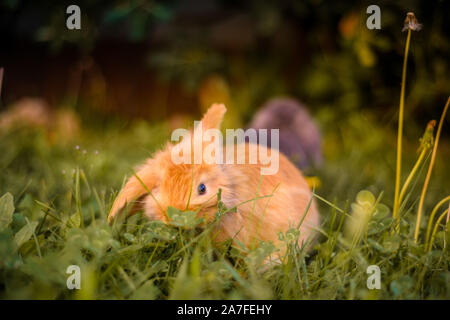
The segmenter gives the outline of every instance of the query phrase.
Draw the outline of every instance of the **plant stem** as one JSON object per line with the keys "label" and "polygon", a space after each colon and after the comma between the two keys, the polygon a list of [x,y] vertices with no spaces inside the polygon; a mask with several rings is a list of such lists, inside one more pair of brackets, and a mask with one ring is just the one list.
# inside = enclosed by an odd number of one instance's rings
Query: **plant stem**
{"label": "plant stem", "polygon": [[439,225],[443,219],[447,214],[448,212],[449,211],[445,210],[438,219],[433,230],[433,233],[432,233],[430,242],[427,250],[427,247],[424,248],[428,251],[428,252],[431,251],[433,245],[437,230]]}
{"label": "plant stem", "polygon": [[436,214],[438,209],[446,202],[450,200],[450,196],[447,196],[438,203],[433,209],[429,219],[426,236],[425,237],[425,249],[427,248],[429,240],[429,238],[431,230],[432,223]]}
{"label": "plant stem", "polygon": [[[400,181],[401,177],[402,141],[403,126],[405,91],[407,65],[408,54],[410,45],[411,29],[408,29],[403,65],[401,89],[399,109],[399,115],[397,143],[397,151],[396,172],[396,176],[395,191],[393,213],[393,217],[397,218],[398,215],[399,201]],[[396,224],[396,230],[398,225],[398,220]]]}
{"label": "plant stem", "polygon": [[431,176],[432,170],[434,166],[435,158],[438,146],[443,123],[450,103],[450,96],[447,101],[440,119],[433,149],[431,159],[428,170],[422,190],[419,203],[414,238],[415,243],[417,243],[419,235],[421,218],[424,201],[425,196]]}
{"label": "plant stem", "polygon": [[408,186],[415,175],[424,158],[426,153],[429,150],[425,148],[424,148],[420,154],[418,159],[412,170],[409,175],[404,184],[400,193],[400,195],[398,201],[399,205],[401,205],[403,198]]}

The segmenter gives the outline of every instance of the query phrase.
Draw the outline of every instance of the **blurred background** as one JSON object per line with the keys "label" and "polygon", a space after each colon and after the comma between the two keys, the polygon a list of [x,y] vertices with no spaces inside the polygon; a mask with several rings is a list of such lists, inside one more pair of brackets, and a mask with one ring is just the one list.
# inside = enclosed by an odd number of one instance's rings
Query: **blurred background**
{"label": "blurred background", "polygon": [[[0,67],[4,68],[0,107],[0,125],[7,127],[14,121],[44,128],[44,139],[16,132],[2,139],[2,168],[11,173],[0,178],[0,192],[11,190],[22,195],[24,188],[45,198],[56,196],[61,190],[56,182],[53,191],[35,182],[44,177],[47,185],[60,180],[60,175],[72,172],[74,165],[86,161],[86,170],[93,167],[90,178],[107,188],[120,187],[121,175],[167,140],[171,128],[189,125],[213,102],[223,102],[228,106],[225,127],[242,127],[249,123],[260,106],[273,97],[286,96],[297,99],[307,106],[322,132],[325,163],[321,170],[306,169],[307,174],[316,174],[326,181],[321,191],[332,197],[353,197],[362,186],[375,191],[391,191],[395,157],[395,136],[403,57],[406,34],[401,32],[406,12],[413,11],[424,28],[419,32],[413,32],[406,85],[405,150],[411,154],[406,169],[414,164],[418,142],[428,121],[439,118],[449,92],[450,49],[448,19],[449,1],[376,1],[381,10],[381,30],[368,30],[366,9],[373,1],[346,2],[317,0],[295,1],[227,1],[209,0],[187,1],[52,1],[2,0],[0,6]],[[443,177],[445,157],[449,155],[447,121],[444,127],[436,170],[444,182],[435,188],[449,190],[448,180]],[[66,29],[66,6],[77,3],[81,9],[81,30]],[[27,171],[38,176],[28,184]],[[19,104],[22,114],[11,112]]]}
{"label": "blurred background", "polygon": [[[361,109],[374,109],[384,119],[391,119],[398,103],[405,35],[401,32],[406,11],[413,11],[424,26],[422,31],[414,33],[408,76],[408,114],[419,119],[438,116],[448,93],[449,83],[448,77],[450,45],[448,41],[449,31],[447,17],[450,7],[447,1],[377,1],[381,9],[381,30],[367,30],[366,25],[366,9],[372,2],[353,2],[337,3],[318,0],[296,1],[223,1],[209,0],[187,1],[49,1],[3,0],[0,8],[1,64],[5,68],[2,95],[2,108],[25,96],[40,96],[53,108],[63,104],[97,118],[115,116],[126,117],[144,117],[150,120],[160,120],[176,113],[198,114],[213,101],[221,100],[231,107],[238,120],[248,121],[257,107],[275,95],[291,95],[304,101],[314,113],[330,112],[342,117]],[[66,7],[77,2],[82,12],[81,30],[69,30],[65,27]]]}

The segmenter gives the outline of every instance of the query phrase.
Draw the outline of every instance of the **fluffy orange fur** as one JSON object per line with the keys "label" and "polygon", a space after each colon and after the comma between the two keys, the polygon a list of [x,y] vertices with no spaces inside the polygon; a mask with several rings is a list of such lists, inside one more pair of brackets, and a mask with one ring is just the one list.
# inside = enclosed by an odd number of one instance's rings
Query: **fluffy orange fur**
{"label": "fluffy orange fur", "polygon": [[[303,175],[283,154],[279,153],[279,169],[276,174],[261,176],[260,170],[263,165],[259,162],[255,164],[174,164],[171,160],[171,151],[174,145],[168,144],[164,150],[160,151],[142,165],[136,173],[146,187],[134,176],[129,179],[112,206],[108,219],[111,221],[127,203],[131,203],[137,199],[141,199],[145,215],[149,218],[168,222],[164,211],[169,206],[182,210],[199,211],[199,216],[203,216],[208,223],[214,220],[217,209],[217,192],[222,188],[222,200],[228,209],[237,206],[237,213],[229,212],[222,217],[216,233],[216,240],[221,241],[231,238],[239,241],[249,247],[258,244],[261,240],[272,241],[276,246],[279,242],[278,233],[287,231],[290,227],[297,227],[302,219],[304,219],[300,227],[300,243],[308,239],[313,240],[315,228],[319,227],[319,214],[310,189]],[[213,104],[202,119],[203,130],[219,128],[226,110],[225,105]],[[206,184],[206,193],[201,195],[197,194],[197,186],[201,183]],[[267,150],[262,146],[257,146],[258,152],[279,152],[276,150]],[[246,143],[246,159],[248,159],[249,145]],[[196,129],[192,138],[195,140]],[[147,190],[151,190],[152,195],[148,194]]]}

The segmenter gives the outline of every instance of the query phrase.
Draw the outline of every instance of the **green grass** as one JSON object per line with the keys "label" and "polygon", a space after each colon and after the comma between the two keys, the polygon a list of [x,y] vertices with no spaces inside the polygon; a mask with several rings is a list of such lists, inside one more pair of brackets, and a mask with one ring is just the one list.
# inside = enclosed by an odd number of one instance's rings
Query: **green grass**
{"label": "green grass", "polygon": [[[449,252],[448,248],[449,230],[444,233],[445,218],[437,228],[432,248],[428,252],[424,245],[428,219],[435,204],[448,195],[450,177],[445,161],[450,155],[448,142],[443,137],[439,145],[433,174],[425,201],[419,243],[413,242],[417,205],[429,161],[429,155],[417,171],[399,209],[401,220],[398,234],[393,232],[392,208],[395,176],[395,133],[384,124],[380,124],[369,113],[360,113],[337,122],[326,115],[317,115],[324,130],[324,149],[327,161],[323,168],[307,171],[321,178],[322,185],[316,192],[322,218],[319,240],[310,254],[293,244],[299,233],[292,229],[281,235],[288,250],[281,264],[268,267],[261,263],[275,249],[271,243],[263,243],[254,251],[226,242],[216,247],[211,244],[211,229],[183,228],[183,224],[195,224],[195,221],[179,221],[180,228],[148,221],[138,214],[109,226],[106,221],[106,215],[125,179],[132,174],[132,168],[163,145],[170,133],[164,124],[132,123],[118,130],[114,124],[106,128],[84,127],[81,135],[68,142],[62,137],[50,140],[45,131],[38,129],[18,129],[0,134],[0,230],[0,299],[335,299],[450,299]],[[422,129],[409,128],[418,138],[404,139],[403,182],[417,159],[418,139]],[[81,266],[81,290],[68,290],[66,268],[74,264]],[[366,268],[374,264],[381,268],[381,290],[368,290]],[[436,218],[448,207],[448,203],[440,208]],[[226,209],[220,206],[219,213]]]}

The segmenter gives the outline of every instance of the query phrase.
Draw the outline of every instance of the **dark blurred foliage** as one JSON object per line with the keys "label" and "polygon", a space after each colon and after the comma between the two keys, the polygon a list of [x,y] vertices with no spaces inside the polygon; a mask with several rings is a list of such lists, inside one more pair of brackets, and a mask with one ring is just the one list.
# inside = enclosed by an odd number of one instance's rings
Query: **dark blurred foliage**
{"label": "dark blurred foliage", "polygon": [[[143,0],[129,1],[49,1],[3,0],[0,5],[0,25],[2,44],[0,63],[5,66],[5,78],[2,96],[3,104],[8,104],[25,95],[43,95],[52,106],[67,103],[81,109],[95,110],[105,115],[111,113],[160,119],[174,112],[199,114],[209,103],[219,100],[228,104],[233,112],[235,124],[248,122],[256,109],[268,99],[278,95],[294,96],[307,104],[314,114],[325,122],[338,121],[356,110],[369,109],[376,111],[381,121],[392,122],[396,117],[399,94],[403,53],[406,34],[401,32],[406,13],[413,10],[424,27],[422,31],[413,33],[407,81],[407,118],[424,119],[438,118],[449,91],[450,49],[447,15],[450,10],[449,1],[380,1],[382,30],[366,29],[366,7],[374,2],[350,2],[314,0],[300,1],[168,1],[160,2]],[[65,7],[75,3],[81,7],[83,28],[79,31],[68,31],[65,26]]]}

